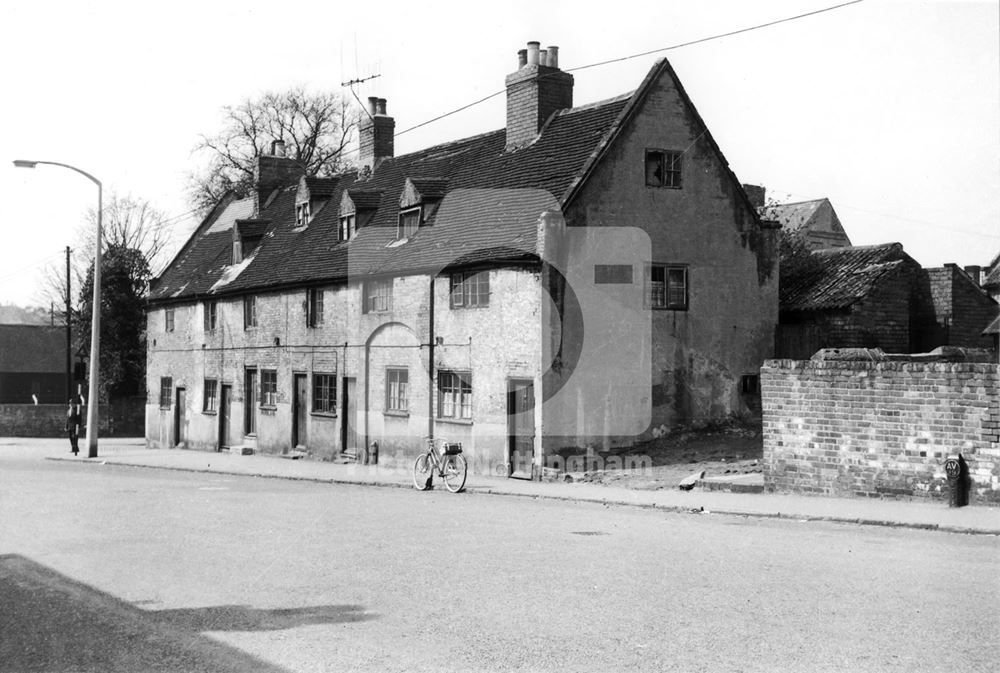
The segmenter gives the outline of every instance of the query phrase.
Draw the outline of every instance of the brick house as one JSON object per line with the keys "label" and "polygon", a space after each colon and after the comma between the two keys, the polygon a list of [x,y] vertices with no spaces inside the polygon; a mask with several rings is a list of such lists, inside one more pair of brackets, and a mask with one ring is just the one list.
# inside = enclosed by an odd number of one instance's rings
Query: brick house
{"label": "brick house", "polygon": [[776,352],[779,358],[806,359],[821,348],[878,348],[891,353],[928,352],[940,346],[989,348],[992,340],[982,333],[997,314],[997,304],[965,271],[954,264],[925,269],[905,253],[900,243],[815,250],[810,254],[814,263],[791,273],[782,273]]}
{"label": "brick house", "polygon": [[384,99],[369,99],[368,120],[361,125],[359,170],[328,179],[306,177],[276,144],[259,162],[255,194],[225,197],[207,216],[152,289],[148,300],[147,445],[210,449],[243,445],[268,454],[302,449],[317,457],[411,462],[427,434],[462,442],[473,470],[536,478],[556,448],[629,445],[660,427],[721,418],[746,411],[762,360],[771,356],[777,315],[776,229],[762,223],[666,59],[656,62],[635,92],[574,108],[572,75],[559,69],[557,48],[530,43],[507,82],[507,125],[502,129],[395,157],[393,124]]}

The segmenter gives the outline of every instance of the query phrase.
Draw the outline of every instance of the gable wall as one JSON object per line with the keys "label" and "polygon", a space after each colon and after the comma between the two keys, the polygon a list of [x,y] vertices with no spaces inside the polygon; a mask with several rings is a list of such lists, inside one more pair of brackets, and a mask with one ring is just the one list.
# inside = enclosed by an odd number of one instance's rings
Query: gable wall
{"label": "gable wall", "polygon": [[[653,262],[688,264],[689,282],[689,311],[655,310],[653,316],[651,398],[661,403],[653,408],[652,427],[704,422],[748,411],[739,393],[740,376],[757,373],[764,359],[771,356],[778,309],[777,272],[774,231],[760,231],[746,201],[702,133],[700,126],[665,72],[583,188],[567,217],[569,225],[640,227],[650,234]],[[646,149],[684,150],[682,189],[646,187],[643,156]]]}

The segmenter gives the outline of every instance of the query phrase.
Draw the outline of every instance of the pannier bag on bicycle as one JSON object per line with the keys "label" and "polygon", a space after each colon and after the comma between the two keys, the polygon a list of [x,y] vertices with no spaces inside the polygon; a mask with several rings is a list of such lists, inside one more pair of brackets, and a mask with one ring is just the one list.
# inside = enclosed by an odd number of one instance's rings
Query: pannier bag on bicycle
{"label": "pannier bag on bicycle", "polygon": [[456,455],[462,453],[462,447],[461,443],[448,443],[444,445],[444,455]]}

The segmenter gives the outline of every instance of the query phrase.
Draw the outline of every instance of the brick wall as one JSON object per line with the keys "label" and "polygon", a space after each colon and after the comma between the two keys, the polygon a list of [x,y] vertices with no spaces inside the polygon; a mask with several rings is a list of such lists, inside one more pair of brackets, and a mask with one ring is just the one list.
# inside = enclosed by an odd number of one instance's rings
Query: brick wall
{"label": "brick wall", "polygon": [[[65,404],[5,404],[0,406],[0,436],[25,437],[61,437],[66,436],[65,424],[67,408]],[[142,399],[125,399],[108,406],[103,406],[98,410],[99,436],[122,436],[137,437],[143,435]],[[86,409],[83,413],[86,420]]]}
{"label": "brick wall", "polygon": [[765,483],[769,490],[844,496],[947,499],[944,463],[949,454],[962,453],[969,465],[973,486],[971,504],[1000,504],[1000,460],[997,364],[899,361],[814,361],[768,360],[762,369],[761,379],[763,403]]}

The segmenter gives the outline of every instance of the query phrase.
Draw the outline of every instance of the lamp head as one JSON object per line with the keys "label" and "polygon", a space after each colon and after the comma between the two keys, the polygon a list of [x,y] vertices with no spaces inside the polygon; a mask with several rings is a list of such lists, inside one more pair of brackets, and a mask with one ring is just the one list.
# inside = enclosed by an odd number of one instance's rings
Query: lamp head
{"label": "lamp head", "polygon": [[34,161],[26,160],[14,160],[14,166],[21,168],[35,168],[38,162]]}

